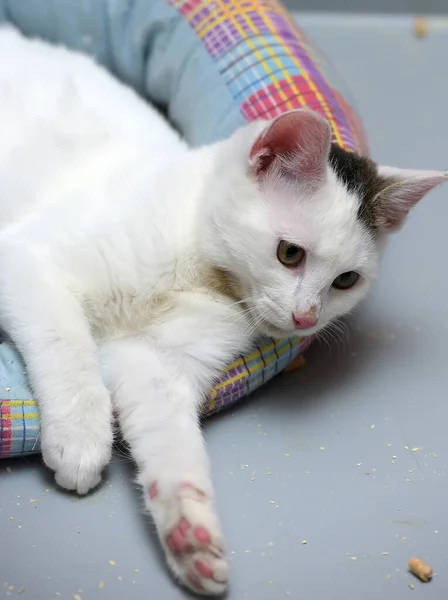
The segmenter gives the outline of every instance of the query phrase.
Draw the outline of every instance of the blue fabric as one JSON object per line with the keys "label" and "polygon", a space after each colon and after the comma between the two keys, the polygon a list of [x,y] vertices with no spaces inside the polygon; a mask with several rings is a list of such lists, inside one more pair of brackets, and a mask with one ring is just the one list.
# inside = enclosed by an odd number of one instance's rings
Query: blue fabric
{"label": "blue fabric", "polygon": [[214,141],[228,135],[244,123],[244,119],[211,58],[187,22],[177,11],[163,0],[0,0],[0,21],[8,21],[29,36],[36,36],[80,50],[93,56],[117,76],[155,103],[163,107],[174,124],[182,133],[191,145],[195,146]]}

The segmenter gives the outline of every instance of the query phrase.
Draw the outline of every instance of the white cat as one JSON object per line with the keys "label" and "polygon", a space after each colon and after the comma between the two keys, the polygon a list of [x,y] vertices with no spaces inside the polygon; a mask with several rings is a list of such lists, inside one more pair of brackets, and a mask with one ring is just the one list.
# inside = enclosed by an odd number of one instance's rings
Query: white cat
{"label": "white cat", "polygon": [[407,171],[382,167],[331,144],[330,124],[310,111],[292,111],[271,122],[251,123],[223,142],[191,150],[145,102],[86,57],[36,41],[28,41],[10,29],[0,32],[0,323],[22,352],[41,413],[41,442],[44,461],[54,471],[58,485],[83,495],[100,482],[102,470],[111,458],[113,405],[138,467],[146,505],[153,517],[170,567],[183,584],[202,594],[219,594],[225,589],[228,576],[221,529],[214,507],[208,461],[198,421],[198,405],[221,368],[250,346],[252,338],[263,333],[275,337],[311,334],[352,309],[365,295],[376,272],[380,247],[387,233],[400,227],[410,209],[427,191],[448,178],[447,173]]}

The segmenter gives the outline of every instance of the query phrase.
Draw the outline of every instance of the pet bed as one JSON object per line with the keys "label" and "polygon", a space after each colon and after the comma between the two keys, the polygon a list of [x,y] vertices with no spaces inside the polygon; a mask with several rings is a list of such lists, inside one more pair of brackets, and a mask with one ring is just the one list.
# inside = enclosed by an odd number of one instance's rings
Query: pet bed
{"label": "pet bed", "polygon": [[[365,135],[353,104],[328,62],[298,27],[291,15],[276,0],[88,0],[38,0],[0,0],[0,20],[12,23],[26,34],[43,38],[89,54],[151,101],[162,108],[191,145],[195,146],[214,141],[230,134],[245,122],[260,118],[268,119],[293,108],[307,107],[321,113],[332,125],[334,141],[346,149],[367,153]],[[27,381],[25,368],[18,352],[7,340],[0,341],[0,457],[24,455],[39,452],[39,413]],[[238,358],[223,371],[219,380],[204,400],[203,415],[209,415],[231,405],[259,387],[286,368],[295,366],[309,340],[285,339],[277,341],[262,338],[252,353]]]}

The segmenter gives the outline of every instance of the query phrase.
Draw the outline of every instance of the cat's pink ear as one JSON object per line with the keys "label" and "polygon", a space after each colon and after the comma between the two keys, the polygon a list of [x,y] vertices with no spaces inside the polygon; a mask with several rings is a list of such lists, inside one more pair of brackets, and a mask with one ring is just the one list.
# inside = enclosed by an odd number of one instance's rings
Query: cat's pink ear
{"label": "cat's pink ear", "polygon": [[429,192],[441,183],[448,181],[448,171],[428,171],[420,170],[402,169],[385,166],[378,166],[378,173],[381,177],[390,180],[390,185],[386,185],[378,198],[377,213],[378,227],[390,231],[396,231],[402,226],[410,210]]}
{"label": "cat's pink ear", "polygon": [[331,141],[331,128],[329,122],[318,114],[308,110],[295,110],[284,114],[275,119],[262,133],[255,141],[250,152],[249,163],[258,178],[262,179],[272,171],[278,174],[286,174],[303,180],[309,183],[319,183],[325,177],[326,167]]}

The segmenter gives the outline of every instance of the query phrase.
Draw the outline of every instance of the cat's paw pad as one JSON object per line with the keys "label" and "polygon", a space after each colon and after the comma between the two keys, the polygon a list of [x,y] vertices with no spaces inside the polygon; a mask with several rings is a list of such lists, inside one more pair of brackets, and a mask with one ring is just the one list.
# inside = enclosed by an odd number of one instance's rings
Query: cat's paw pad
{"label": "cat's paw pad", "polygon": [[101,475],[104,468],[110,461],[113,438],[113,432],[110,417],[96,419],[98,415],[90,414],[84,419],[75,420],[67,419],[54,421],[42,427],[41,443],[43,458],[46,465],[55,472],[55,480],[58,485],[67,490],[73,490],[82,495],[97,486],[101,480]]}
{"label": "cat's paw pad", "polygon": [[[177,513],[174,526],[169,527],[163,539],[163,543],[167,556],[168,562],[174,572],[186,586],[195,592],[206,595],[219,595],[226,591],[228,576],[228,568],[223,547],[223,539],[219,522],[212,505],[207,496],[200,489],[185,483],[181,488],[179,495],[171,501],[169,520],[172,521],[173,513]],[[153,485],[149,488],[154,492],[159,490]]]}

